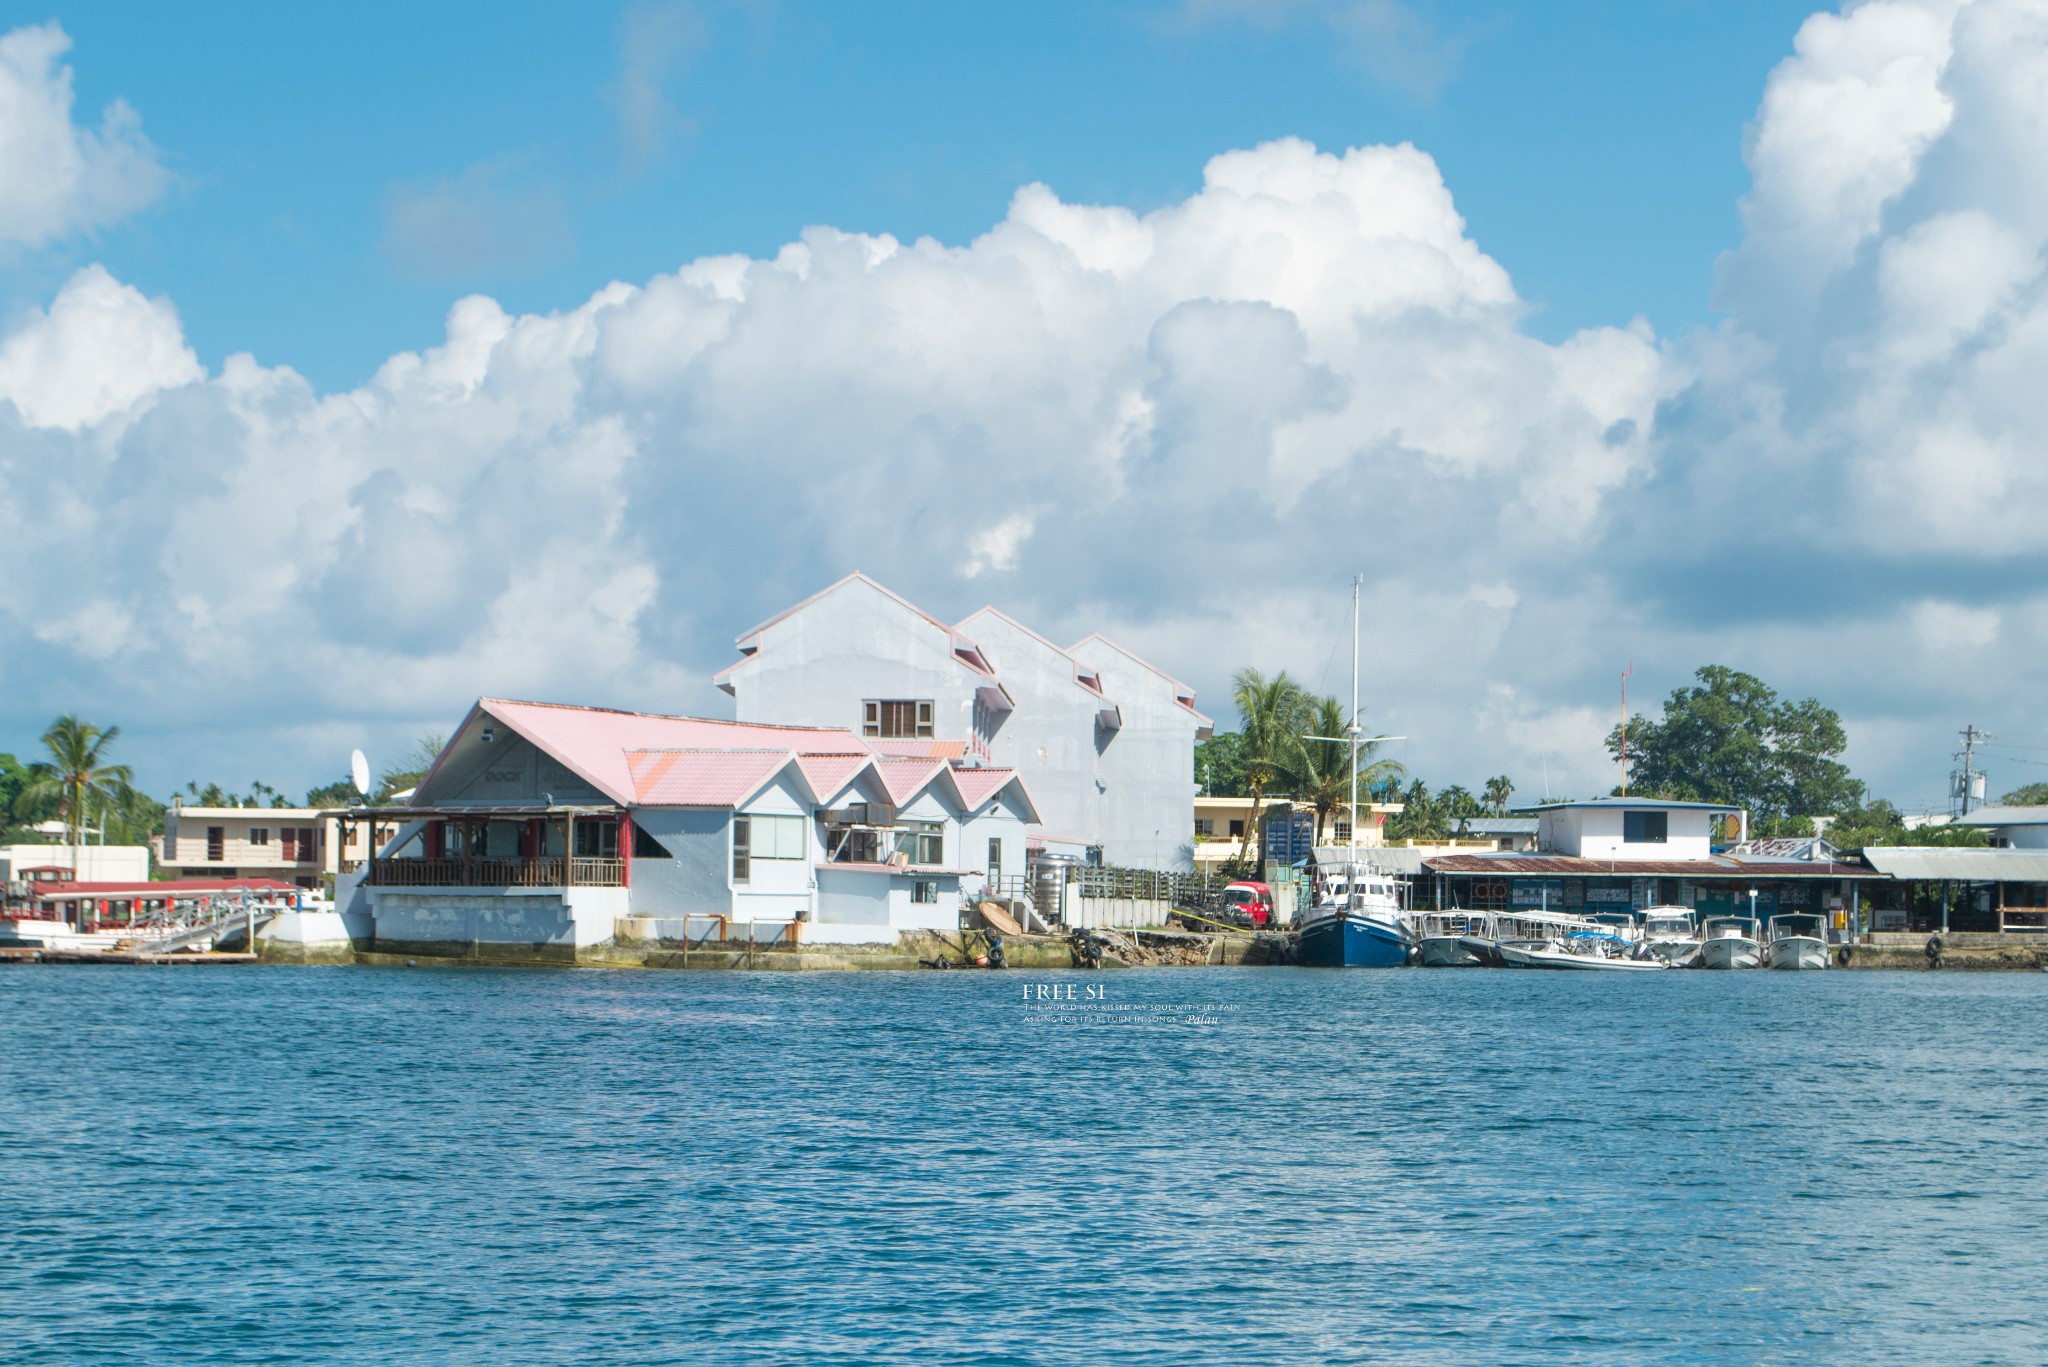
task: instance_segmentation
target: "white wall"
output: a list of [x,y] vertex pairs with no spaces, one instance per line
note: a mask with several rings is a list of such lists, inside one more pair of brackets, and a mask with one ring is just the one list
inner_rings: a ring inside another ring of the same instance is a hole
[[631,867],[630,914],[643,916],[730,915],[733,907],[730,877],[730,812],[723,809],[685,808],[639,808],[630,812],[634,823],[671,853],[668,859],[633,858]]
[[[1099,766],[1102,747],[1115,732],[1098,731],[1096,714],[1114,704],[1076,681],[1076,660],[999,614],[984,610],[960,623],[962,632],[976,641],[1017,704],[1014,712],[997,733],[991,745],[991,764],[1017,769],[1025,778],[1040,813],[1042,832],[1093,844],[1099,841],[1101,795]],[[1021,862],[1008,871],[1022,873]]]
[[19,877],[21,870],[42,867],[58,867],[73,871],[81,882],[142,883],[150,879],[150,852],[147,846],[97,845],[73,846],[61,845],[19,844],[0,847],[0,883]]
[[935,740],[968,740],[972,726],[974,693],[985,680],[953,656],[952,633],[861,580],[851,580],[827,596],[762,631],[757,653],[725,678],[735,698],[735,719],[744,722],[839,727],[861,734],[865,699],[933,699]]
[[1539,813],[1539,845],[1544,849],[1578,857],[1617,861],[1705,860],[1711,856],[1711,812],[1689,809],[1667,809],[1667,841],[1658,843],[1624,841],[1624,809],[1612,808],[1565,808]]
[[736,921],[787,921],[812,908],[812,866],[822,858],[821,836],[808,799],[796,789],[794,781],[787,772],[745,805],[741,814],[764,816],[796,816],[802,818],[805,834],[802,857],[793,859],[750,857],[748,883],[732,883],[732,915]]
[[1184,872],[1193,868],[1193,756],[1200,719],[1176,701],[1173,683],[1131,657],[1097,639],[1075,647],[1074,656],[1099,671],[1105,692],[1121,709],[1123,725],[1103,751],[1099,770],[1104,784],[1098,831],[1106,863],[1129,867]]

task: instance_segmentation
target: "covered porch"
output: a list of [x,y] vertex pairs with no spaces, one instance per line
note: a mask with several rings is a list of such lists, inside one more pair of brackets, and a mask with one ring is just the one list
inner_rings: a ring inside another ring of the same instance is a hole
[[[368,857],[342,861],[342,875],[361,875],[361,887],[396,889],[483,888],[564,889],[577,887],[620,888],[629,887],[634,839],[631,819],[624,809],[609,805],[484,805],[424,807],[361,807],[338,813],[343,848],[362,847]],[[371,829],[387,829],[399,824],[399,835],[380,851],[368,838]],[[350,832],[361,826],[366,841],[359,846]]]

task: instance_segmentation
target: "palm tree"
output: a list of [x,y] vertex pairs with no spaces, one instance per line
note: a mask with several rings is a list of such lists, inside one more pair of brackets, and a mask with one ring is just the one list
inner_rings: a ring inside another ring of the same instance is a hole
[[[1347,727],[1344,704],[1333,696],[1314,702],[1304,743],[1301,769],[1294,777],[1296,796],[1313,804],[1316,815],[1316,844],[1321,845],[1325,819],[1348,807],[1351,800],[1350,745],[1343,738]],[[1360,745],[1359,791],[1365,795],[1405,774],[1405,768],[1394,759],[1370,760],[1375,744]]]
[[1307,706],[1306,693],[1283,669],[1269,680],[1255,668],[1246,667],[1234,678],[1234,701],[1240,715],[1240,757],[1251,806],[1240,863],[1255,862],[1264,795],[1270,784],[1300,770]]
[[41,738],[52,757],[50,762],[36,766],[36,776],[16,797],[17,809],[54,803],[65,828],[67,845],[81,845],[89,807],[96,798],[102,811],[128,812],[132,805],[132,772],[127,766],[104,763],[107,749],[119,735],[119,726],[102,729],[68,714],[56,720]]
[[1484,786],[1484,799],[1496,817],[1503,816],[1513,791],[1513,783],[1505,774],[1488,779]]

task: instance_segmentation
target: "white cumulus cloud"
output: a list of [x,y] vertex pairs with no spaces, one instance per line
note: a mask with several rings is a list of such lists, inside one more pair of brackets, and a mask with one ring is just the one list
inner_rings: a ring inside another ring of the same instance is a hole
[[10,402],[25,422],[33,426],[75,429],[96,424],[159,391],[201,379],[203,372],[192,350],[185,344],[176,311],[165,299],[150,300],[97,265],[79,270],[63,288],[48,309],[19,322],[0,342],[0,401]]
[[32,246],[118,220],[156,200],[169,180],[131,107],[118,99],[106,108],[97,131],[73,124],[72,70],[60,61],[72,42],[57,23],[19,28],[0,36],[0,244]]

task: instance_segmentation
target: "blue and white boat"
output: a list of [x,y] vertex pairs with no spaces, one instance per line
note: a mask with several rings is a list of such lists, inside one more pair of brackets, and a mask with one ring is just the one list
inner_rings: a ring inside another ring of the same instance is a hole
[[1347,742],[1350,748],[1351,849],[1341,878],[1331,878],[1332,892],[1297,918],[1296,960],[1304,965],[1331,967],[1397,967],[1409,964],[1418,940],[1405,919],[1398,880],[1375,870],[1358,853],[1358,766],[1360,745],[1399,737],[1364,737],[1358,721],[1358,651],[1360,578],[1354,578],[1352,688],[1350,719],[1343,737],[1309,736],[1304,739]]
[[1296,952],[1299,963],[1311,966],[1336,967],[1399,967],[1409,963],[1416,939],[1402,917],[1398,886],[1394,879],[1358,870],[1348,880],[1342,896],[1314,907],[1300,923]]

